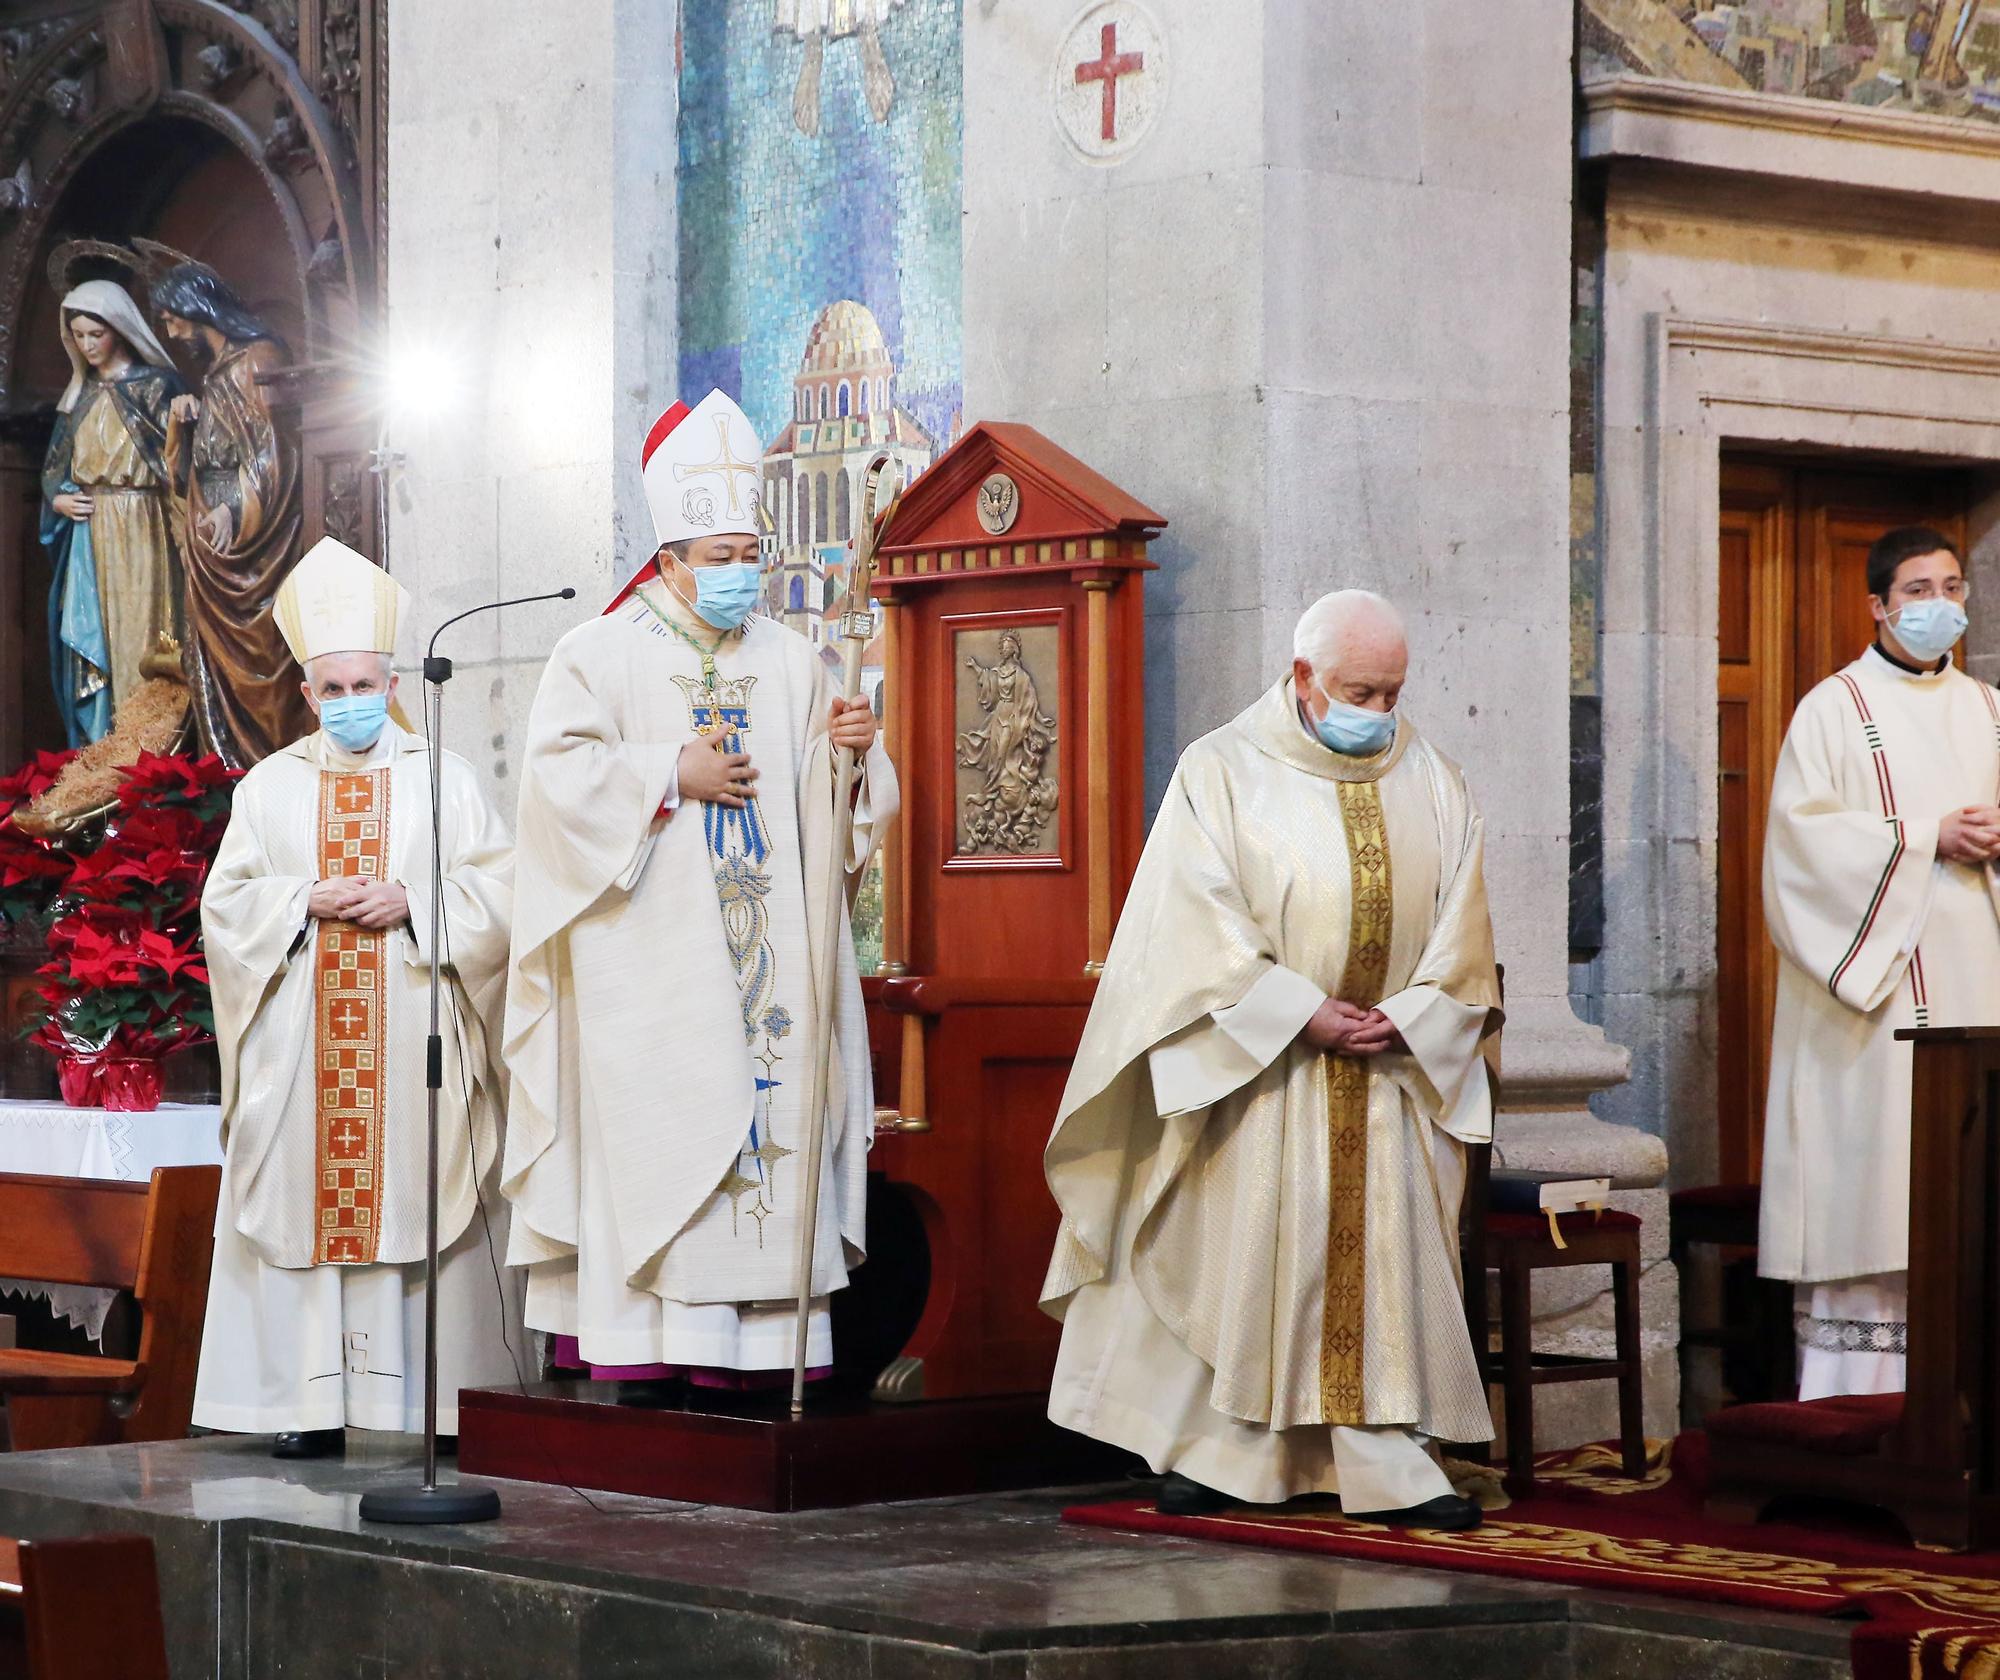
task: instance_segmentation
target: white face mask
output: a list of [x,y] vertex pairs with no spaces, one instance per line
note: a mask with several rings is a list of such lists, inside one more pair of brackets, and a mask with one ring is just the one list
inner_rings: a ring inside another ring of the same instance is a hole
[[1316,736],[1328,749],[1346,756],[1371,757],[1385,749],[1394,738],[1397,722],[1395,711],[1377,712],[1342,701],[1321,689],[1320,693],[1326,704],[1326,713],[1314,723]]
[[1969,620],[1963,608],[1955,602],[1941,597],[1913,602],[1892,615],[1888,621],[1897,641],[1920,660],[1934,661],[1943,657],[1957,644],[1967,629]]

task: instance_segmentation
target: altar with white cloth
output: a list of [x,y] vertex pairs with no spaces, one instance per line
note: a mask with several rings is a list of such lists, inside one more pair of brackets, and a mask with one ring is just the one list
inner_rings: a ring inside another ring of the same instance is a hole
[[[155,1167],[221,1163],[220,1108],[214,1105],[165,1103],[153,1112],[124,1112],[69,1107],[58,1102],[0,1099],[0,1172],[145,1182]],[[56,1314],[97,1340],[117,1292],[105,1289],[49,1285],[0,1277],[0,1299],[33,1297],[47,1300]]]

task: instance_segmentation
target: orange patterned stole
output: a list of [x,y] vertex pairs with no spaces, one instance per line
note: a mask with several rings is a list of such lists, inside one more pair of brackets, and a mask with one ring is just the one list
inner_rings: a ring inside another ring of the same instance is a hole
[[[374,1261],[379,1247],[383,1093],[386,1045],[385,996],[387,935],[345,920],[318,923],[315,948],[317,1129],[314,1263],[362,1264]],[[391,778],[386,769],[353,773],[323,772],[320,779],[321,877],[358,876],[381,881],[386,870]]]

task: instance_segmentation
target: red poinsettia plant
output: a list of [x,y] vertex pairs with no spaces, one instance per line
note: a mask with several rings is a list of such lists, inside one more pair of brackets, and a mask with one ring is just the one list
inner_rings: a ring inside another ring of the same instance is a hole
[[237,775],[215,757],[145,754],[123,775],[117,805],[94,848],[69,854],[47,938],[50,961],[39,970],[45,1015],[31,1037],[63,1060],[86,1058],[154,1059],[213,1040],[214,1024],[207,971],[200,948],[200,895],[225,827]]
[[68,854],[51,842],[25,833],[12,822],[12,814],[52,785],[75,754],[70,752],[39,752],[15,773],[0,779],[0,944],[39,944],[45,932],[54,899],[72,861]]

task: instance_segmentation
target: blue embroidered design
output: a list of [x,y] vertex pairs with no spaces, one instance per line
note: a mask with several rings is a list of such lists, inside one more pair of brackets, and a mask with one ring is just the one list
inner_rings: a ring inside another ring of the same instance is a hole
[[[776,1210],[775,1168],[795,1151],[778,1143],[772,1133],[772,1095],[784,1086],[776,1074],[782,1058],[775,1047],[793,1028],[791,1013],[774,1001],[778,964],[770,938],[770,843],[756,799],[739,810],[703,803],[703,835],[712,864],[726,942],[737,981],[743,1031],[760,1071],[754,1080],[755,1098],[747,1141],[718,1189],[730,1199],[733,1229],[739,1233],[744,1216],[753,1220],[761,1249],[765,1222]],[[724,750],[741,753],[752,726],[749,700],[755,676],[714,681],[677,674],[673,679],[687,699],[692,728],[713,740],[720,733]]]

